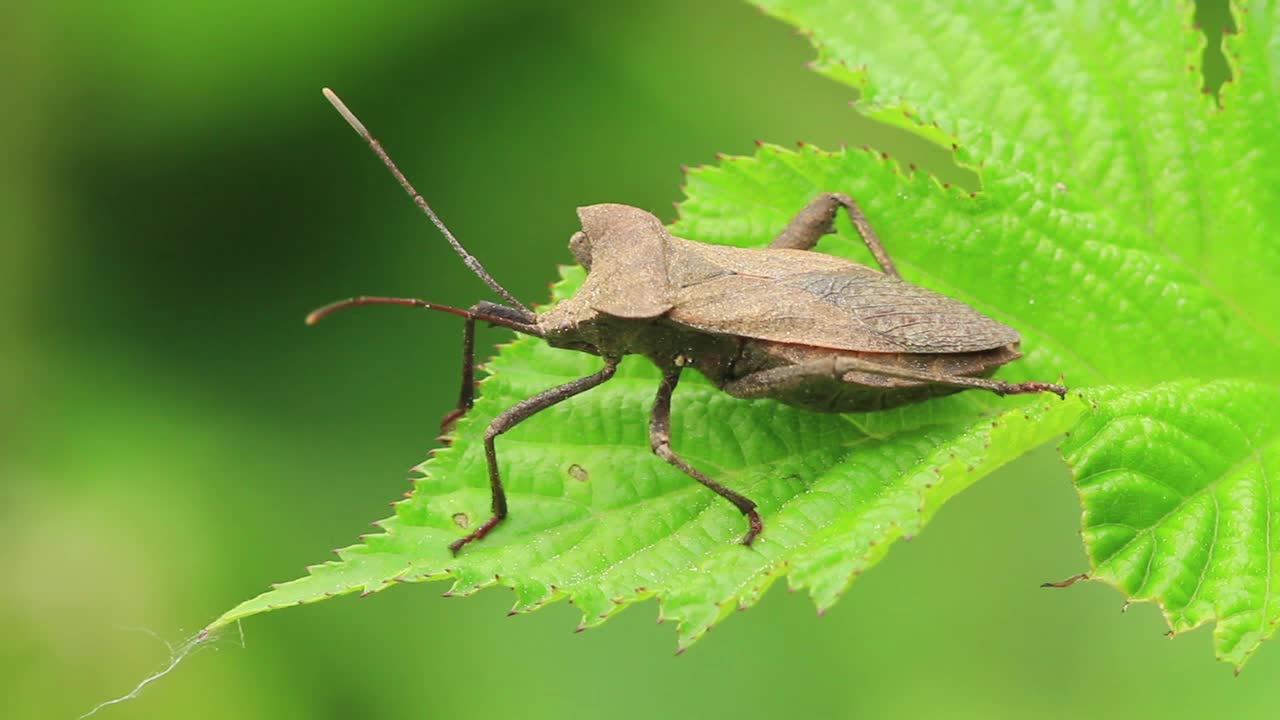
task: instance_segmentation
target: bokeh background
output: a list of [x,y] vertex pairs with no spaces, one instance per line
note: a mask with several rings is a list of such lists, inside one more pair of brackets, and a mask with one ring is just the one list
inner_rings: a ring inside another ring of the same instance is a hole
[[[453,317],[377,307],[306,328],[301,317],[315,305],[360,292],[407,294],[462,305],[487,296],[318,92],[333,85],[365,119],[460,236],[519,297],[541,301],[567,251],[576,205],[618,200],[673,216],[683,165],[713,162],[715,152],[750,153],[754,142],[874,145],[959,182],[974,182],[941,152],[864,121],[846,105],[853,93],[804,69],[813,52],[801,36],[736,0],[607,3],[438,0],[373,4],[132,1],[9,5],[0,57],[6,76],[0,138],[0,508],[5,589],[0,595],[0,717],[73,718],[166,664],[168,649],[230,606],[354,541],[408,486],[405,472],[432,448],[435,424],[455,396],[461,324]],[[1136,606],[1122,615],[1120,595],[1100,585],[1046,592],[1037,584],[1085,569],[1075,497],[1063,467],[1046,447],[954,499],[923,536],[899,546],[822,619],[804,596],[778,588],[677,659],[672,628],[653,626],[654,605],[634,607],[603,627],[575,637],[576,612],[565,604],[509,620],[507,591],[493,589],[470,599],[440,599],[444,585],[417,584],[247,620],[243,634],[197,654],[130,704],[104,709],[102,718],[663,717],[1274,717],[1280,647],[1265,646],[1241,678],[1213,660],[1206,630],[1169,642],[1154,607]],[[506,337],[488,330],[485,348]]]

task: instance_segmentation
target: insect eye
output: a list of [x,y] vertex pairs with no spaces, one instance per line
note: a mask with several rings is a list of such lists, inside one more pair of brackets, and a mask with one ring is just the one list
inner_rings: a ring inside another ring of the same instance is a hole
[[590,270],[591,266],[591,248],[590,239],[584,231],[579,231],[574,233],[569,242],[570,249],[575,258],[585,269]]

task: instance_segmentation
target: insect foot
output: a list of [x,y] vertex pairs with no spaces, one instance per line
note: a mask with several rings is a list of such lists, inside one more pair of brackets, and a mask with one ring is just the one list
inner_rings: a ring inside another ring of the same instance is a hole
[[996,394],[1000,396],[1022,394],[1030,394],[1050,392],[1064,399],[1068,391],[1067,387],[1057,384],[1039,381],[1029,381],[1025,382],[1013,383],[996,382],[990,389]]

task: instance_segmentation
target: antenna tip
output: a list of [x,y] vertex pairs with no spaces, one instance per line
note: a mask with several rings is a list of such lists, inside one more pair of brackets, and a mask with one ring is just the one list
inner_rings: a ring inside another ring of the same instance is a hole
[[326,87],[322,89],[322,94],[357,133],[364,137],[369,137],[369,132],[361,122],[339,97],[329,88]]
[[324,307],[316,310],[308,314],[305,319],[305,324],[309,326],[313,325],[320,321],[327,313],[328,307]]

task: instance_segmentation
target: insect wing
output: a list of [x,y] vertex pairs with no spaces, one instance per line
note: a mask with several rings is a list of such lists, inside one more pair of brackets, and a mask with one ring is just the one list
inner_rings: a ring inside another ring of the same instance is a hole
[[869,352],[958,353],[989,350],[1020,341],[1017,331],[984,315],[958,300],[888,276],[871,268],[836,257],[808,251],[769,249],[746,249],[710,245],[672,238],[672,267],[676,298],[668,316],[681,324],[707,331],[788,343]]

